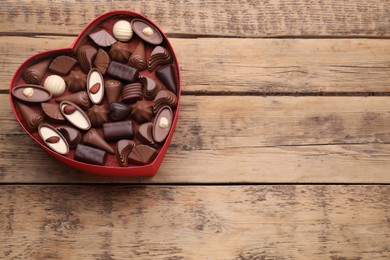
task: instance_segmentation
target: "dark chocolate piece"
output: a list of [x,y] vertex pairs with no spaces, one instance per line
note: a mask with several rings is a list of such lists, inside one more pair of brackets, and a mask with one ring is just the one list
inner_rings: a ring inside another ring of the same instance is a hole
[[89,111],[87,113],[93,127],[102,127],[103,123],[104,123],[108,122],[108,118],[109,112],[106,106],[107,105],[95,105],[91,108],[87,110]]
[[148,103],[144,101],[138,101],[132,106],[131,111],[131,113],[130,114],[132,118],[140,124],[150,121],[153,117],[154,113],[153,112],[153,106]]
[[28,106],[20,102],[15,102],[21,116],[22,122],[25,127],[31,132],[35,132],[38,128],[39,124],[43,123],[44,119],[43,115],[39,112],[37,112]]
[[77,60],[73,58],[68,56],[63,55],[54,59],[51,63],[49,67],[49,70],[57,74],[64,75],[66,75],[70,72],[77,62]]
[[139,79],[143,86],[143,93],[146,100],[153,100],[157,94],[161,89],[161,85],[151,78],[150,77],[140,76]]
[[37,103],[45,102],[51,99],[52,95],[48,90],[43,87],[37,85],[29,84],[25,84],[23,85],[19,85],[13,88],[12,91],[12,95],[20,100],[28,102]]
[[177,98],[175,94],[168,90],[161,90],[156,96],[154,100],[154,104],[155,102],[153,109],[154,113],[157,113],[161,108],[165,106],[170,106],[173,110],[177,105]]
[[130,112],[130,108],[126,105],[122,103],[116,102],[114,102],[109,104],[110,118],[113,121],[120,121],[124,119],[128,116]]
[[92,67],[92,64],[95,57],[97,53],[97,50],[93,47],[89,45],[83,45],[77,49],[77,57],[80,64],[84,72],[88,72]]
[[153,132],[152,134],[153,128],[153,123],[149,122],[141,125],[140,125],[137,133],[136,136],[139,141],[144,144],[149,145],[155,146],[156,144],[153,139]]
[[67,77],[65,81],[69,91],[74,93],[77,92],[86,90],[86,74],[84,73],[80,70],[75,70],[71,71],[69,76]]
[[89,34],[89,37],[98,45],[102,47],[107,47],[112,45],[118,41],[110,34],[104,29],[99,30],[99,31]]
[[92,128],[86,133],[85,133],[82,139],[82,141],[83,143],[93,147],[101,149],[108,152],[109,153],[113,154],[115,153],[113,149],[98,133],[96,129]]
[[157,154],[157,151],[153,148],[149,146],[141,144],[133,148],[132,152],[129,154],[128,159],[130,163],[137,165],[144,165],[149,163],[153,161]]
[[143,95],[142,90],[142,85],[139,83],[133,83],[124,86],[123,85],[121,97],[122,102],[129,103],[133,103],[137,101],[142,99]]
[[104,136],[107,141],[114,141],[122,139],[132,139],[134,135],[132,121],[120,121],[122,122],[107,123],[103,124],[103,130]]
[[108,68],[107,73],[113,77],[126,81],[131,82],[135,82],[138,78],[139,73],[138,70],[130,66],[113,61],[112,60]]
[[58,126],[57,129],[64,137],[69,145],[70,150],[71,149],[75,149],[76,147],[80,142],[82,138],[82,136],[80,132],[76,129],[72,127],[63,125],[64,126]]
[[173,118],[173,114],[171,109],[169,106],[165,106],[158,112],[153,123],[153,138],[155,142],[160,143],[164,141],[168,135],[172,125]]
[[74,103],[67,101],[62,101],[60,104],[60,109],[63,115],[67,120],[69,122],[74,126],[82,130],[87,130],[91,128],[91,123],[89,118],[85,112],[78,106]]
[[48,120],[54,123],[62,123],[66,121],[60,110],[59,105],[60,104],[46,103],[41,103],[41,105],[42,109]]
[[173,58],[169,51],[165,48],[161,46],[156,46],[153,50],[147,64],[148,68],[149,71],[153,71],[157,67],[171,62]]
[[176,78],[173,66],[171,64],[167,64],[169,65],[166,65],[157,69],[155,73],[156,75],[166,87],[174,93],[177,94],[177,89]]
[[94,64],[99,71],[104,75],[105,74],[109,64],[111,61],[110,57],[109,56],[103,49],[99,49],[96,56],[94,60]]
[[106,161],[107,155],[105,151],[95,148],[80,144],[76,146],[76,148],[74,156],[74,159],[81,162],[98,165],[104,165]]
[[113,102],[119,101],[119,98],[121,94],[122,90],[122,84],[120,81],[116,80],[108,79],[110,80],[105,80],[105,91],[107,98],[107,100],[109,104]]
[[36,84],[40,84],[44,76],[51,61],[50,59],[39,62],[39,63],[36,64],[31,66],[24,71],[22,75],[22,78],[27,82],[25,83]]
[[124,167],[128,165],[128,157],[131,152],[135,146],[135,144],[132,140],[124,139],[119,141],[118,142],[116,146],[116,157],[117,161],[120,166]]
[[151,44],[158,45],[159,43],[160,45],[163,40],[163,38],[160,32],[154,26],[147,22],[143,20],[139,19],[133,19],[132,22],[132,28],[135,33],[142,39],[147,42]]
[[85,110],[89,108],[90,106],[90,101],[88,95],[86,91],[81,91],[76,93],[61,97],[56,99],[57,102],[68,101],[72,102],[79,106],[83,109]]
[[94,104],[98,104],[101,103],[104,97],[104,80],[102,75],[98,69],[92,68],[89,72],[87,78],[87,92],[90,99]]
[[54,151],[60,154],[65,155],[69,152],[69,145],[66,140],[64,136],[54,127],[48,124],[39,124],[38,131],[39,135],[43,141],[46,145],[47,146]]
[[109,52],[109,54],[112,60],[117,61],[123,63],[127,63],[131,54],[130,48],[129,44],[120,42],[118,40],[118,42],[114,44],[111,48]]
[[137,46],[134,52],[133,53],[130,57],[129,62],[132,66],[142,71],[146,69],[146,56],[145,49],[143,41],[140,41]]

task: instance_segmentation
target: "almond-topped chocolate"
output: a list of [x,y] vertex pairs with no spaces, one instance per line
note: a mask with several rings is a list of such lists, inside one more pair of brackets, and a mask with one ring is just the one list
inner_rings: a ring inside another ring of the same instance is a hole
[[95,69],[91,69],[87,77],[87,92],[90,99],[93,103],[98,104],[102,102],[104,95],[104,80],[102,75],[99,70]]
[[71,102],[67,101],[62,101],[60,104],[60,109],[65,118],[73,125],[78,128],[82,130],[87,130],[91,128],[91,123],[89,118],[85,112],[79,107],[75,104]]
[[40,86],[31,84],[23,84],[25,85],[20,85],[15,87],[12,91],[12,95],[20,100],[28,102],[36,103],[40,103],[45,102],[51,99],[52,96],[50,92],[46,89]]
[[60,154],[65,155],[69,152],[69,146],[64,136],[54,127],[48,124],[40,124],[38,128],[38,131],[39,135],[46,145],[51,149],[56,152]]

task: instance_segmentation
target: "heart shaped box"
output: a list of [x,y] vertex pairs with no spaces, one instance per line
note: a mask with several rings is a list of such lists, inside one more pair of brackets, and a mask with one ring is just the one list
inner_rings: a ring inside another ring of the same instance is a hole
[[[12,79],[10,86],[10,101],[14,115],[16,119],[27,134],[49,154],[59,161],[69,166],[82,171],[95,174],[110,176],[130,176],[134,177],[153,176],[156,174],[161,164],[170,144],[177,122],[180,103],[181,90],[179,66],[177,60],[176,55],[167,37],[157,25],[147,18],[135,12],[124,10],[118,10],[103,14],[95,19],[81,32],[72,45],[68,48],[53,50],[37,54],[26,60],[17,70]],[[83,40],[87,38],[89,33],[93,31],[96,27],[104,21],[116,16],[132,18],[139,18],[148,22],[158,29],[163,37],[163,41],[169,49],[173,57],[173,62],[172,64],[176,72],[177,88],[177,106],[175,110],[171,129],[167,137],[154,160],[149,164],[141,166],[130,166],[126,167],[112,166],[101,166],[89,164],[77,161],[70,157],[61,155],[53,151],[44,144],[37,133],[30,133],[23,124],[22,120],[14,103],[12,95],[12,89],[16,86],[23,83],[21,76],[22,72],[28,67],[46,58],[50,58],[65,54],[74,54],[76,49],[82,44]]]

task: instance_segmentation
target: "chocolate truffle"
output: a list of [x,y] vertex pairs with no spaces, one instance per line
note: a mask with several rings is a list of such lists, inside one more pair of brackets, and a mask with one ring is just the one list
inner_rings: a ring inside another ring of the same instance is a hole
[[132,106],[130,115],[131,115],[132,118],[140,124],[151,120],[154,114],[153,111],[153,107],[149,104],[144,101],[138,101]]
[[97,53],[93,63],[94,63],[95,67],[102,73],[100,74],[105,74],[106,71],[111,60],[109,56],[103,49],[99,49]]
[[71,71],[69,76],[67,77],[65,81],[69,91],[72,92],[77,92],[81,91],[86,90],[86,74],[84,73],[80,70],[74,70],[72,71]]
[[143,20],[139,19],[133,19],[132,22],[132,28],[135,33],[142,39],[147,42],[151,44],[158,45],[159,43],[160,45],[163,40],[163,38],[160,32],[154,26],[147,22]]
[[35,84],[39,85],[41,82],[44,76],[51,61],[50,59],[39,62],[39,63],[36,64],[31,66],[24,71],[22,75],[22,78],[27,82],[25,83]]
[[26,84],[22,85],[20,85],[13,88],[12,91],[12,95],[20,100],[33,103],[38,103],[45,102],[51,99],[52,96],[50,92],[46,89],[38,85]]
[[137,101],[137,100],[141,100],[143,95],[142,90],[142,85],[139,83],[133,83],[124,86],[123,85],[121,97],[122,102],[129,103],[133,103]]
[[145,70],[146,68],[146,58],[145,49],[143,41],[140,41],[137,46],[135,50],[131,56],[130,55],[129,63],[134,67],[140,70]]
[[57,97],[62,95],[65,91],[66,87],[66,84],[63,78],[57,75],[51,75],[47,77],[44,82],[44,87],[51,93],[53,97]]
[[54,151],[60,154],[65,155],[70,152],[69,151],[69,146],[66,140],[62,134],[54,127],[48,124],[40,124],[38,130],[39,135],[46,145],[47,146]]
[[93,47],[89,45],[83,45],[77,49],[77,57],[80,64],[84,72],[88,72],[92,67],[92,64],[95,57],[97,53],[97,50]]
[[104,29],[99,30],[99,31],[89,34],[89,36],[95,43],[101,47],[107,47],[112,45],[117,42],[114,37],[110,34]]
[[172,56],[169,51],[165,48],[161,46],[156,46],[153,50],[147,64],[149,72],[155,70],[155,68],[161,65],[168,63],[172,61]]
[[132,139],[134,135],[132,121],[119,121],[121,122],[107,123],[103,124],[103,130],[104,136],[107,141],[114,141],[122,139]]
[[102,127],[102,125],[108,121],[109,112],[106,106],[104,105],[95,105],[91,108],[87,110],[89,111],[87,113],[93,127]]
[[156,82],[156,81],[149,77],[140,76],[139,79],[142,84],[143,88],[143,93],[146,100],[153,100],[157,94],[161,89],[161,88],[160,84]]
[[168,64],[157,69],[155,73],[156,75],[166,87],[174,93],[177,94],[177,90],[176,79],[175,73],[172,65],[170,64]]
[[72,127],[63,125],[62,126],[58,126],[57,129],[64,137],[69,145],[70,150],[71,149],[75,149],[76,147],[80,142],[82,138],[82,136],[80,132],[76,129]]
[[119,140],[116,146],[116,157],[117,161],[120,166],[124,167],[128,165],[128,157],[131,152],[135,146],[135,144],[132,140],[124,139],[123,140]]
[[107,98],[108,103],[110,104],[110,103],[118,101],[122,91],[122,84],[120,81],[116,80],[108,79],[110,80],[105,80],[105,91]]
[[153,161],[157,154],[157,151],[153,148],[149,146],[141,144],[133,148],[132,152],[129,154],[128,159],[130,163],[137,165],[144,165],[149,163]]
[[156,113],[164,106],[170,106],[171,108],[175,108],[177,105],[177,98],[175,94],[168,90],[161,90],[156,96],[154,100],[154,104],[155,102],[153,109],[154,113]]
[[79,106],[83,109],[85,110],[89,108],[90,106],[90,101],[88,95],[86,91],[81,91],[79,92],[61,97],[56,99],[56,102],[69,101],[74,103]]
[[124,119],[128,116],[130,112],[130,108],[126,105],[122,103],[116,102],[114,102],[109,104],[110,118],[113,121],[120,121]]
[[85,133],[82,139],[82,143],[86,144],[93,147],[98,148],[112,154],[116,154],[115,153],[113,149],[98,133],[96,129],[92,128],[86,133]]
[[50,63],[49,70],[57,74],[63,75],[67,75],[75,65],[77,62],[77,60],[71,57],[63,55],[60,56],[56,58]]
[[15,102],[16,105],[21,115],[22,122],[25,127],[31,132],[35,132],[40,124],[43,123],[44,119],[43,115],[41,113],[34,110],[28,106],[20,102]]
[[66,121],[60,110],[59,105],[60,104],[46,103],[41,103],[41,105],[42,109],[48,120],[54,123],[62,123]]
[[120,42],[116,42],[111,48],[109,52],[109,54],[112,60],[117,61],[123,63],[127,63],[131,54],[130,48],[129,44],[124,43]]
[[75,160],[91,164],[102,165],[104,165],[106,161],[107,157],[107,153],[105,151],[85,145],[79,144],[76,148],[75,152],[74,157]]
[[120,41],[125,42],[130,40],[133,34],[132,27],[131,29],[131,25],[128,21],[124,20],[118,20],[114,25],[112,30],[113,30],[114,37]]

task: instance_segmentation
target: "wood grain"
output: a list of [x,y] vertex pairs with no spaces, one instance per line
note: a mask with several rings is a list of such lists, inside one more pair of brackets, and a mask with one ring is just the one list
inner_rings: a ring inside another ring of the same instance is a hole
[[390,231],[389,220],[390,186],[263,186],[171,187],[71,186],[39,186],[0,186],[0,245],[2,258],[45,259],[238,259],[352,259],[390,258]]
[[169,34],[179,35],[253,37],[281,37],[285,36],[316,37],[338,36],[345,37],[361,36],[366,37],[390,37],[389,17],[390,7],[389,2],[380,0],[362,1],[331,0],[310,2],[303,0],[292,1],[286,0],[253,1],[249,0],[227,1],[228,0],[206,1],[199,0],[193,1],[94,1],[77,1],[45,0],[38,1],[24,0],[3,0],[0,6],[0,27],[2,32],[13,34],[18,33],[46,33],[77,34],[98,15],[111,10],[122,9],[132,10],[144,14],[161,26],[164,31]]
[[[3,145],[0,149],[1,182],[111,182],[202,183],[259,182],[293,182],[390,183],[390,176],[388,172],[390,165],[390,104],[387,97],[266,97],[244,96],[183,96],[178,125],[171,145],[165,160],[157,176],[148,179],[104,178],[80,174],[50,159],[28,136],[24,134],[14,118],[8,104],[7,95],[0,95],[0,108],[3,112],[1,119],[4,123],[0,131]],[[21,160],[24,164],[15,164],[15,160]]]
[[[179,39],[173,38],[172,43],[177,53],[181,69],[183,89],[188,94],[200,93],[265,94],[292,93],[298,95],[302,93],[316,94],[337,93],[364,93],[369,92],[390,93],[390,63],[390,42],[386,40],[348,39],[226,39],[222,41],[217,38]],[[2,58],[0,72],[0,89],[7,89],[13,74],[23,61],[34,54],[48,50],[69,47],[76,37],[48,36],[40,37],[0,37],[0,54]]]

